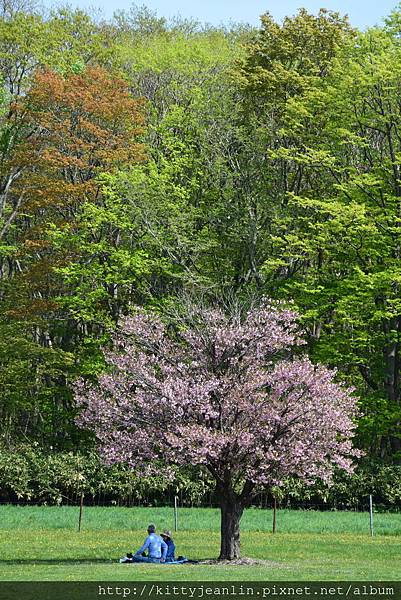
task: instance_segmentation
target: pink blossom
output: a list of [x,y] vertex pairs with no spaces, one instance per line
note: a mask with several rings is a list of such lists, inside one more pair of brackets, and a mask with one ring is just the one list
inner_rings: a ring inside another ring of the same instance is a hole
[[336,382],[336,373],[321,365],[315,365],[300,352],[304,343],[297,324],[297,314],[266,300],[260,309],[251,309],[244,318],[227,316],[221,309],[200,310],[194,323],[173,335],[159,316],[140,310],[122,323],[114,339],[114,350],[105,354],[109,372],[100,376],[96,386],[77,381],[74,398],[82,408],[79,423],[95,432],[102,455],[108,463],[126,461],[135,469],[148,469],[157,460],[176,465],[204,465],[219,482],[230,480],[233,486],[246,482],[253,494],[258,487],[275,485],[288,475],[296,475],[307,481],[320,477],[329,479],[335,465],[348,471],[359,452],[351,447],[357,409],[352,390]]

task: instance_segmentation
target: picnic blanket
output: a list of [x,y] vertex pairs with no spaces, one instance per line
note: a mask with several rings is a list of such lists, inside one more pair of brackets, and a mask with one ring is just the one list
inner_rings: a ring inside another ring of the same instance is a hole
[[[198,561],[187,559],[189,558],[183,557],[179,557],[179,558],[173,561],[168,561],[157,563],[152,563],[155,564],[165,565],[180,564],[186,564],[184,563],[193,564],[198,563]],[[119,560],[119,562],[124,564],[128,563],[133,564],[149,564],[147,563],[142,563],[134,561],[133,559],[126,556]]]

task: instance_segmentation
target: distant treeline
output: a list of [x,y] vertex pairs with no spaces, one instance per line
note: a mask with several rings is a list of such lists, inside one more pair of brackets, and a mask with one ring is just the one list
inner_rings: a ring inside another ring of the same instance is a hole
[[[21,469],[21,481],[4,465],[0,484],[4,498],[29,498],[56,502],[75,487],[59,470],[76,451],[91,452],[95,441],[76,427],[72,385],[78,375],[93,379],[104,369],[101,347],[107,344],[118,320],[138,304],[161,311],[178,303],[183,293],[206,298],[265,296],[292,301],[301,315],[311,358],[335,368],[361,399],[357,441],[369,460],[399,465],[401,458],[401,295],[401,12],[397,8],[381,26],[359,33],[342,15],[324,10],[313,16],[304,10],[278,24],[266,13],[258,29],[242,25],[216,28],[183,19],[167,20],[144,8],[121,11],[108,21],[71,8],[56,8],[45,14],[33,5],[15,0],[3,4],[0,20],[0,432],[5,448],[19,443],[38,444],[46,457],[36,479],[24,480],[24,455],[14,463]],[[387,478],[400,484],[397,469],[378,472],[380,502],[391,507],[396,501]],[[128,477],[131,494],[138,494],[137,481],[118,469],[116,488],[106,476],[110,499],[119,485],[122,498],[129,495],[118,477]],[[347,482],[344,502],[349,506],[373,487]],[[96,495],[101,486],[98,479],[89,493]],[[192,492],[203,501],[205,490]]]

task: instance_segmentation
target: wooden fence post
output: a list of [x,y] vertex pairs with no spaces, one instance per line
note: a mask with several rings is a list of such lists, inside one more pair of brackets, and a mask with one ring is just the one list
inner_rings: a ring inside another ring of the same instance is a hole
[[370,531],[372,538],[374,534],[373,521],[373,504],[372,495],[370,495],[369,498],[369,503],[370,521]]
[[277,503],[276,496],[273,496],[273,523],[272,532],[273,534],[276,533],[276,521]]
[[178,506],[177,497],[175,494],[174,499],[174,528],[177,533],[178,530]]
[[78,527],[78,532],[82,531],[81,530],[81,528],[83,509],[83,503],[84,495],[85,494],[81,493],[80,500],[79,520]]

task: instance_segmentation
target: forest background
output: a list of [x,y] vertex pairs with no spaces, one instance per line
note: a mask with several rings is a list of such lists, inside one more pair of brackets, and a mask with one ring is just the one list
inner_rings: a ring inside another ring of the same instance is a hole
[[213,502],[213,486],[205,473],[181,469],[174,484],[159,477],[139,478],[124,467],[105,468],[96,456],[94,439],[76,426],[72,386],[78,375],[94,380],[105,368],[102,351],[119,319],[139,305],[163,313],[178,308],[184,296],[209,301],[268,297],[292,303],[300,314],[311,359],[337,369],[339,379],[353,386],[361,404],[356,443],[365,452],[354,475],[337,474],[332,489],[321,483],[309,488],[293,479],[272,493],[294,505],[306,499],[332,506],[359,506],[371,492],[383,507],[396,507],[401,501],[401,95],[401,9],[395,9],[381,26],[360,33],[343,16],[322,9],[316,16],[302,10],[278,24],[266,13],[258,29],[244,25],[216,27],[185,19],[165,20],[143,6],[118,12],[108,21],[68,7],[45,12],[30,4],[13,0],[2,3],[0,26],[0,500],[62,503],[78,494],[111,501],[158,503],[179,492],[186,503]]

